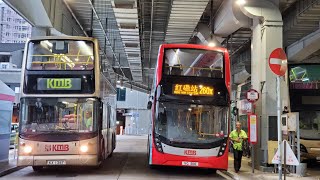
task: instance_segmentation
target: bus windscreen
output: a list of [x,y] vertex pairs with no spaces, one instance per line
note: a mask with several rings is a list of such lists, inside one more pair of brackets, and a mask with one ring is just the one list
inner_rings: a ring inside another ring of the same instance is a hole
[[89,41],[71,40],[34,40],[29,42],[28,46],[27,55],[27,60],[26,69],[29,70],[93,70],[94,66],[93,42]]
[[218,78],[223,79],[224,61],[223,62],[224,56],[222,52],[208,50],[196,49],[186,49],[181,48],[177,49],[165,49],[163,72],[164,70],[164,75],[179,76],[192,76],[205,77]]

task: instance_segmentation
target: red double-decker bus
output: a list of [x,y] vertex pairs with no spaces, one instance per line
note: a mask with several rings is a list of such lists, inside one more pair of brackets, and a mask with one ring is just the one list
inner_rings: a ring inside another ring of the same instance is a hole
[[230,63],[228,51],[224,48],[212,47],[200,45],[188,44],[165,44],[160,46],[151,96],[152,100],[147,106],[152,109],[152,119],[148,141],[148,149],[149,165],[182,166],[227,170],[228,166],[228,146],[230,89]]

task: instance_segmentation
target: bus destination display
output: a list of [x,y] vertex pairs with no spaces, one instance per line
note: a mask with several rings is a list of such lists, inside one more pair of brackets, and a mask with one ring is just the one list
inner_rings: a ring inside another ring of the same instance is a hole
[[178,95],[182,95],[199,96],[213,96],[214,94],[214,88],[210,86],[199,85],[185,84],[174,84],[173,87],[173,94]]
[[38,78],[37,81],[37,90],[81,90],[81,78]]

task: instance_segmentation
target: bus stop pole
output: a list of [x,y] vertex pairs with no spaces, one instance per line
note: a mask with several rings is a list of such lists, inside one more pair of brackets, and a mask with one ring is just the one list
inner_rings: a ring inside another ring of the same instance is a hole
[[278,166],[279,174],[279,180],[283,179],[282,178],[282,152],[281,143],[282,139],[281,122],[281,111],[280,88],[280,76],[277,76],[276,83],[277,105],[277,117],[278,135],[278,149],[280,150],[279,157],[279,162]]
[[[252,173],[254,173],[254,145],[251,141],[251,161],[252,169]],[[254,115],[255,113],[255,105],[256,104],[252,103],[253,109]],[[249,121],[250,123],[250,118]]]

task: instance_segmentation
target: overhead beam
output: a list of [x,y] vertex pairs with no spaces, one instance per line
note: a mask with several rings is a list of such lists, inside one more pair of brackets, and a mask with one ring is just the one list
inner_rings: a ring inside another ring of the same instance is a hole
[[296,42],[287,47],[287,52],[288,60],[298,62],[303,60],[312,54],[320,49],[320,29],[318,29],[318,30],[308,35]]

